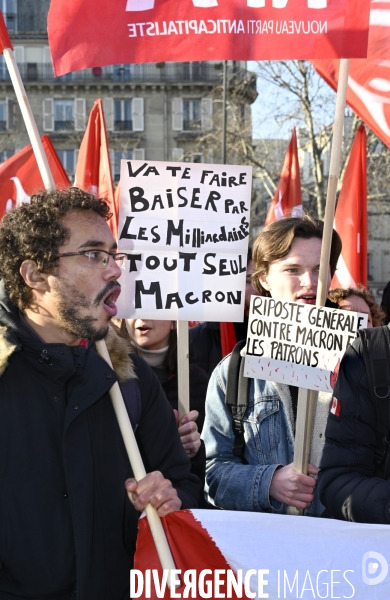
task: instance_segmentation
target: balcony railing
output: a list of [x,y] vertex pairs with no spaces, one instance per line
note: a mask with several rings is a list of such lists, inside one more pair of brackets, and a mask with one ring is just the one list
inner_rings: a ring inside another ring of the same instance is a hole
[[63,120],[55,120],[54,123],[54,130],[57,131],[74,131],[75,127],[74,121],[72,120],[67,120],[69,121]]
[[[77,71],[58,77],[54,77],[51,63],[26,63],[18,65],[20,70],[23,81],[27,84],[31,82],[66,82],[89,83],[119,83],[124,82],[141,83],[188,83],[195,82],[217,85],[222,83],[222,74],[218,64],[200,63],[162,63],[142,64],[120,65]],[[257,98],[256,83],[256,75],[246,70],[228,68],[228,80],[229,90],[245,97],[247,101],[252,102]],[[0,83],[10,81],[9,74],[4,62],[0,62]]]
[[117,131],[132,131],[133,127],[133,121],[131,120],[115,120],[114,123],[114,130]]
[[[88,69],[77,71],[58,77],[54,77],[51,63],[25,63],[18,65],[23,82],[36,81],[65,82],[69,81],[94,83],[105,82],[145,82],[155,83],[206,82],[217,83],[221,81],[221,70],[209,64],[203,64],[192,66],[185,63],[167,63],[160,68],[153,64],[116,65],[99,69]],[[0,64],[0,81],[9,81],[10,77],[4,64]]]
[[201,119],[194,119],[192,120],[183,118],[183,131],[200,131],[201,129]]

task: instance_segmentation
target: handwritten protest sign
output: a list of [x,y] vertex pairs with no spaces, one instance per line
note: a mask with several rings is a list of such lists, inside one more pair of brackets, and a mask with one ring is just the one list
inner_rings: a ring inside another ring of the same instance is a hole
[[118,302],[118,316],[123,318],[138,317],[154,319],[236,321],[243,321],[244,294],[246,273],[252,168],[241,166],[141,161],[121,161],[119,232],[119,250],[129,255],[120,282],[123,290]]
[[250,309],[245,364],[245,376],[273,381],[319,391],[331,392],[337,379],[338,370],[341,359],[347,347],[356,337],[358,330],[367,326],[367,314],[346,311],[256,296],[252,296]]

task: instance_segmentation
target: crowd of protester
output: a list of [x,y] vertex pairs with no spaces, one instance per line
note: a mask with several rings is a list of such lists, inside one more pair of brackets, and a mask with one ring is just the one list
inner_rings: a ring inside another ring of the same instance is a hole
[[[232,417],[225,402],[229,357],[222,360],[221,323],[203,322],[190,329],[190,412],[183,420],[191,422],[193,438],[203,430],[201,451],[192,450],[192,461],[196,457],[198,468],[192,471],[200,475],[199,465],[202,460],[206,467],[206,476],[201,476],[207,503],[202,505],[232,510],[288,512],[290,506],[306,510],[307,515],[322,516],[324,508],[315,490],[325,439],[325,432],[332,394],[318,393],[308,475],[296,474],[293,469],[294,438],[298,396],[298,387],[251,379],[248,407],[242,422],[244,442],[243,456],[236,456],[233,451],[235,436],[232,425]],[[287,217],[264,228],[248,253],[246,291],[243,323],[233,323],[232,329],[235,341],[246,339],[250,297],[254,294],[310,304],[315,304],[323,227],[323,223],[306,216],[300,219]],[[178,393],[176,369],[176,330],[174,321],[137,320],[122,321],[120,328],[127,332],[138,351],[155,372],[172,407],[176,410]],[[371,292],[362,285],[346,289],[329,289],[341,249],[341,241],[334,231],[332,241],[328,280],[328,307],[368,314],[367,328],[379,327],[385,319],[385,312],[376,302]]]
[[[202,323],[190,330],[190,411],[178,419],[177,335],[175,322],[143,319],[111,320],[119,288],[117,282],[125,256],[117,252],[116,244],[106,222],[109,217],[106,203],[76,188],[39,194],[4,217],[0,229],[0,599],[33,598],[68,600],[76,593],[79,600],[128,597],[128,572],[133,560],[139,514],[150,503],[162,517],[178,509],[196,507],[286,513],[293,507],[304,510],[306,515],[378,523],[390,523],[390,489],[384,474],[390,461],[378,438],[378,421],[371,395],[370,378],[360,337],[346,351],[333,394],[318,393],[308,473],[299,475],[293,468],[298,388],[256,378],[248,381],[242,420],[235,419],[226,402],[228,380],[235,364],[227,344],[245,339],[251,293],[306,304],[315,305],[324,223],[311,217],[285,218],[265,226],[248,255],[244,324]],[[329,308],[367,313],[369,329],[388,336],[380,326],[388,317],[365,287],[329,290],[341,250],[341,239],[333,230],[327,282]],[[148,475],[139,481],[134,479],[109,397],[109,390],[118,381]],[[110,368],[96,352],[94,342],[105,337],[114,367]],[[390,388],[385,377],[380,381],[388,394],[376,394],[387,401]],[[382,372],[390,370],[381,357]],[[390,343],[383,350],[390,358]]]

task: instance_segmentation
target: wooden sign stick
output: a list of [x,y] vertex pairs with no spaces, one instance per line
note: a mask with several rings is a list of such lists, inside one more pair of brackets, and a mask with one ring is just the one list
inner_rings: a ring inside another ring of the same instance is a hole
[[[16,95],[42,178],[46,190],[55,189],[55,184],[42,144],[31,108],[14,55],[6,26],[3,17],[0,11],[0,42]],[[146,474],[125,405],[117,382],[110,390],[110,395],[134,475],[137,481],[143,478]],[[156,510],[149,504],[145,510],[156,547],[163,569],[176,569],[173,558],[159,517]],[[112,366],[105,342],[101,341],[96,343],[99,354]]]
[[178,401],[179,423],[185,414],[186,414],[190,411],[189,392],[189,334],[188,321],[177,321],[177,357],[178,379]]
[[[320,263],[320,268],[316,304],[324,307],[328,292],[327,285],[334,217],[336,202],[337,187],[340,171],[342,144],[349,69],[350,59],[341,59],[336,105],[328,185]],[[316,392],[312,390],[301,389],[299,389],[293,467],[297,473],[307,473],[315,411]],[[303,514],[303,511],[294,512],[291,508],[289,513]]]

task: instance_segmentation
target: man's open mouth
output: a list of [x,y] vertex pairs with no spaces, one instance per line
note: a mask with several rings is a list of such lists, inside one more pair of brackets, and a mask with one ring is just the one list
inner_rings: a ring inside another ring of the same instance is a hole
[[116,302],[118,298],[121,291],[120,286],[116,286],[110,290],[103,298],[103,302],[105,310],[113,317],[117,314]]

